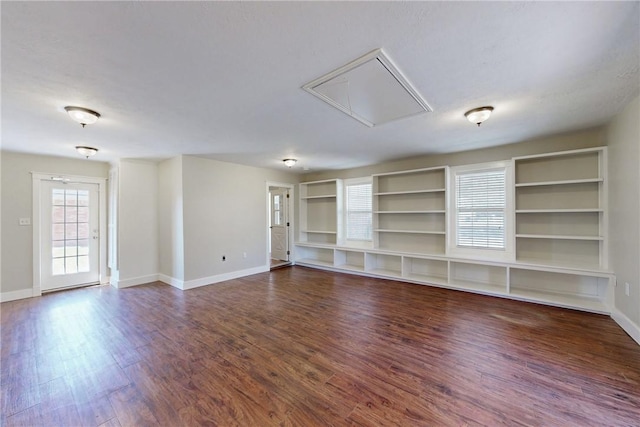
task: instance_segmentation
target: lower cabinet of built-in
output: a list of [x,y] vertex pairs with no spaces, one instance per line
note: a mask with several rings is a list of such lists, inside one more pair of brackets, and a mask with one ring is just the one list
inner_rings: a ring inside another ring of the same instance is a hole
[[401,280],[414,283],[431,285],[570,308],[601,313],[610,313],[613,277],[609,272],[603,272],[560,268],[518,263],[491,263],[451,258],[387,253],[381,251],[323,246],[296,246],[296,264],[353,273]]

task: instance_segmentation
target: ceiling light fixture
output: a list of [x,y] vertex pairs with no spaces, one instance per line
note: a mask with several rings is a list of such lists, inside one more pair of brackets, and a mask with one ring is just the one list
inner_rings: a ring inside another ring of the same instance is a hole
[[77,151],[77,152],[88,159],[90,157],[94,156],[98,151],[98,149],[96,148],[85,146],[77,146],[75,147]]
[[483,122],[489,118],[491,114],[494,109],[492,106],[484,106],[467,111],[464,115],[471,123],[474,123],[480,126],[482,122]]
[[296,164],[297,162],[297,160],[292,158],[286,158],[288,159],[284,159],[283,161],[286,166],[290,168]]
[[66,106],[64,108],[72,119],[81,124],[83,128],[88,124],[93,124],[97,121],[100,116],[98,112],[88,109],[82,107],[72,106]]

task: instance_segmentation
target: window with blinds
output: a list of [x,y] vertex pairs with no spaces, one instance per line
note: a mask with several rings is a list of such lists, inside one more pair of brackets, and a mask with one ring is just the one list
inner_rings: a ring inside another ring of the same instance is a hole
[[372,240],[372,183],[358,183],[345,186],[346,192],[346,238],[349,240],[355,240],[368,241]]
[[458,247],[494,249],[505,249],[506,186],[505,181],[505,169],[496,170],[478,171],[456,174],[456,238]]

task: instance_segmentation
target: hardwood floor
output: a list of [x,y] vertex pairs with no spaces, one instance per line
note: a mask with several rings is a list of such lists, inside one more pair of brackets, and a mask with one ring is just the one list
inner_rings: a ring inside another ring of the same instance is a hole
[[640,347],[606,316],[592,314],[422,286],[292,267],[183,292],[159,283],[119,290],[106,286],[87,288],[2,304],[1,358],[2,426],[141,426],[145,425],[294,426],[354,425],[359,426],[498,426],[638,426],[640,422]]

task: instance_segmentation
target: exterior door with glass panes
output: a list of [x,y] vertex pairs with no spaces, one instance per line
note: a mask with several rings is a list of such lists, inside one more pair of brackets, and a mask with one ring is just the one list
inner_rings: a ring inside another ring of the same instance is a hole
[[99,265],[99,184],[67,183],[56,181],[43,181],[41,190],[41,287],[42,291],[99,283],[100,276]]
[[271,232],[271,258],[284,261],[288,261],[288,229],[287,218],[288,206],[287,189],[275,189],[270,192],[271,202],[270,226]]

